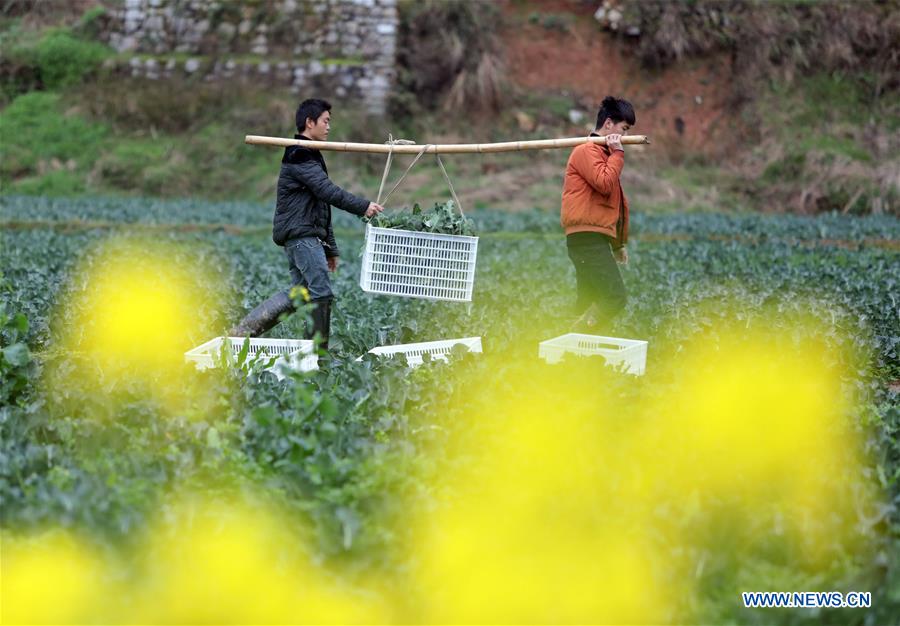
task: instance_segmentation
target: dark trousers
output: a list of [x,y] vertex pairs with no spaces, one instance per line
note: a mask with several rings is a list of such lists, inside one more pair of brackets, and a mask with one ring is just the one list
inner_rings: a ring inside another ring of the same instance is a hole
[[597,313],[597,321],[603,324],[609,321],[624,308],[628,296],[617,264],[613,256],[610,239],[600,233],[586,232],[572,234],[567,237],[567,253],[575,268],[577,288],[576,315],[582,315],[593,305]]

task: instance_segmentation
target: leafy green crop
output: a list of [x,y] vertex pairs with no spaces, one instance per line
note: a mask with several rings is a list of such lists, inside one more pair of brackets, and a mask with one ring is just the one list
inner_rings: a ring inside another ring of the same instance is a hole
[[[194,226],[215,227],[225,229],[258,229],[262,235],[271,228],[272,208],[270,204],[241,201],[215,202],[200,200],[166,200],[154,197],[138,198],[106,197],[65,198],[17,195],[0,195],[0,226],[6,220],[19,222],[44,221],[57,223],[61,226],[76,226],[84,222],[103,222],[108,224]],[[789,214],[774,215],[755,213],[687,213],[653,214],[638,212],[631,217],[631,232],[637,240],[646,235],[677,238],[737,238],[759,241],[864,243],[868,240],[900,240],[900,220],[888,215],[846,216],[835,213],[819,215],[814,217]],[[479,209],[466,213],[480,236],[519,234],[545,234],[561,236],[558,211],[533,210],[514,213],[487,209]],[[345,211],[333,211],[333,222],[336,230],[360,232],[359,218]],[[378,219],[392,219],[395,214],[390,213]],[[4,122],[0,115],[0,128]]]
[[453,201],[448,201],[442,204],[437,202],[432,210],[423,211],[417,202],[410,212],[398,212],[387,215],[381,214],[370,219],[369,223],[373,226],[377,227],[408,230],[412,231],[456,235],[474,236],[476,231],[473,221],[456,211]]
[[24,341],[28,328],[28,322],[26,317],[20,313],[11,316],[7,311],[7,304],[0,300],[0,405],[11,404],[17,404],[23,391],[29,385],[29,377],[33,374],[32,361],[28,346]]
[[[564,363],[557,369],[536,365],[537,342],[569,331],[575,280],[555,214],[476,211],[481,237],[473,306],[374,296],[358,289],[359,259],[347,253],[333,279],[337,298],[330,345],[339,365],[282,381],[244,369],[180,370],[178,382],[202,389],[192,407],[171,415],[138,394],[131,381],[121,381],[115,392],[132,400],[118,407],[71,384],[50,385],[46,373],[85,367],[79,356],[61,350],[55,334],[79,320],[76,267],[93,262],[95,245],[121,229],[133,235],[157,226],[147,238],[185,246],[193,261],[216,267],[215,280],[230,322],[289,282],[282,251],[269,240],[270,207],[245,203],[107,199],[1,198],[3,219],[53,221],[55,225],[3,229],[0,266],[0,523],[4,530],[25,531],[57,524],[71,527],[112,545],[128,544],[156,513],[169,511],[171,490],[196,488],[217,494],[240,486],[275,499],[313,527],[317,555],[386,578],[408,571],[409,513],[435,507],[435,478],[465,471],[468,457],[452,455],[452,443],[478,440],[500,422],[514,427],[519,417],[492,394],[542,407],[550,422],[573,408],[590,412],[612,404],[618,429],[672,419],[664,410],[650,416],[638,408],[651,403],[666,408],[675,389],[677,370],[658,367],[660,354],[676,354],[699,334],[717,348],[717,327],[754,328],[763,309],[775,312],[770,330],[789,351],[810,338],[795,335],[798,322],[812,319],[826,329],[814,338],[842,370],[849,403],[841,417],[864,437],[864,471],[847,473],[834,490],[876,487],[885,497],[884,511],[846,511],[846,519],[808,519],[818,537],[851,525],[880,556],[835,546],[834,565],[826,572],[785,552],[771,529],[782,522],[765,512],[734,523],[767,540],[737,553],[726,537],[718,544],[697,520],[710,519],[729,504],[712,498],[662,499],[653,518],[689,531],[683,543],[654,543],[658,554],[682,554],[703,593],[696,600],[684,599],[689,622],[746,622],[730,592],[736,586],[775,581],[785,589],[865,589],[874,592],[873,623],[888,622],[899,608],[891,590],[900,577],[899,512],[889,504],[900,498],[900,419],[896,381],[900,379],[900,332],[897,322],[899,220],[886,217],[727,215],[636,216],[629,265],[622,268],[630,302],[610,333],[650,341],[647,374],[641,379],[613,377],[598,363]],[[407,371],[400,360],[356,359],[374,346],[482,335],[485,354],[462,355]],[[429,212],[406,212],[396,227],[441,227],[457,217],[448,202]],[[786,612],[765,617],[779,623],[847,623],[847,614]],[[364,245],[361,224],[347,216],[338,241],[347,252]],[[612,460],[596,459],[611,490],[632,483]],[[303,326],[302,313],[274,328],[270,337],[296,337]],[[615,497],[599,506],[598,517],[617,514]],[[211,325],[213,302],[197,316]],[[79,219],[97,225],[69,230]],[[222,227],[192,230],[198,223]]]

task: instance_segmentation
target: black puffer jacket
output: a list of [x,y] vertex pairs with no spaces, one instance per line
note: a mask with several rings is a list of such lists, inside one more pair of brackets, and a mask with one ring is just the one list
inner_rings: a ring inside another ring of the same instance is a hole
[[[330,181],[324,159],[320,151],[299,146],[290,146],[285,149],[278,182],[276,207],[273,222],[273,241],[281,247],[292,238],[316,236],[326,244],[326,256],[335,256],[339,254],[332,226],[331,205],[360,216],[364,215],[370,201],[345,191]],[[294,135],[298,139],[308,139],[301,135]]]

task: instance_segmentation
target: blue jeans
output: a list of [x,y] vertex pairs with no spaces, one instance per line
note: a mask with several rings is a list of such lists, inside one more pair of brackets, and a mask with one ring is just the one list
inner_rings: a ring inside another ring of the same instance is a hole
[[303,237],[286,241],[284,249],[288,259],[293,286],[304,286],[309,292],[311,300],[317,300],[332,299],[333,297],[326,258],[322,242],[316,237]]

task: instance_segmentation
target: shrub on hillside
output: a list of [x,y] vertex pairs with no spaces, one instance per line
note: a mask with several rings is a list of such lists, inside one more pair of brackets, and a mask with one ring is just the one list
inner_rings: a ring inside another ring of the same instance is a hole
[[430,0],[426,2],[402,4],[397,57],[399,72],[397,82],[402,96],[394,100],[393,107],[399,115],[410,115],[416,104],[427,109],[443,108],[456,111],[471,109],[486,111],[500,110],[505,90],[502,61],[496,31],[500,14],[492,5]]
[[0,68],[0,78],[6,98],[12,99],[18,94],[40,88],[53,90],[77,84],[98,70],[102,63],[111,53],[110,49],[99,43],[80,38],[67,29],[51,29],[40,36],[13,28],[4,35],[2,40],[4,52]]
[[617,24],[616,31],[637,35],[637,51],[642,62],[649,67],[664,67],[684,58],[719,52],[730,53],[739,90],[748,88],[761,78],[777,76],[790,79],[812,71],[842,71],[868,77],[875,96],[900,86],[900,77],[895,69],[900,58],[900,4],[895,0],[879,2],[841,2],[783,3],[698,0],[691,2],[647,2],[640,0],[619,0],[623,24]]
[[41,79],[45,87],[52,89],[69,86],[78,83],[86,76],[96,71],[110,53],[109,49],[101,44],[79,39],[66,30],[55,30],[46,34],[38,43],[33,52],[33,57],[40,73]]

